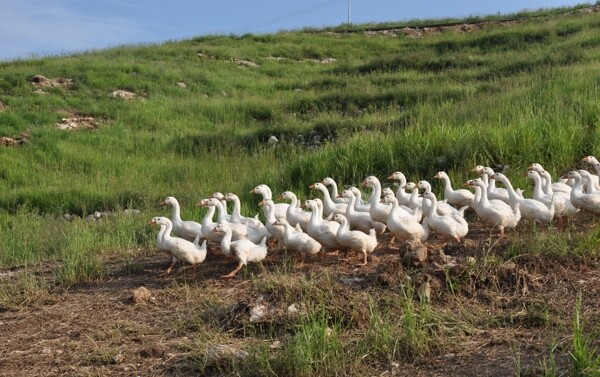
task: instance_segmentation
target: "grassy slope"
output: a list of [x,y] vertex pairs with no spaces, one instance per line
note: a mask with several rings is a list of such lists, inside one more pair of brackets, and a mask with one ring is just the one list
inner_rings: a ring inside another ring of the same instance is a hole
[[[140,208],[149,216],[163,212],[156,203],[167,195],[176,196],[182,204],[184,217],[201,217],[193,203],[216,190],[240,193],[247,213],[255,213],[257,198],[247,193],[257,183],[269,183],[276,194],[288,188],[308,196],[307,185],[328,175],[345,184],[357,184],[368,174],[383,177],[398,169],[412,179],[430,178],[437,170],[447,170],[456,181],[464,179],[475,164],[510,164],[516,173],[532,162],[541,162],[554,174],[575,166],[583,155],[597,153],[598,97],[600,38],[600,20],[593,14],[581,12],[557,16],[554,11],[507,25],[491,24],[471,33],[446,30],[419,38],[371,36],[360,33],[282,33],[273,35],[233,37],[211,36],[161,45],[124,47],[69,56],[1,63],[0,101],[9,107],[0,114],[0,133],[10,137],[26,131],[32,136],[23,148],[1,148],[0,215],[2,237],[27,246],[0,251],[3,265],[35,260],[59,252],[66,236],[51,247],[26,237],[35,225],[50,236],[79,233],[47,220],[65,212],[86,213],[130,207]],[[271,133],[286,141],[296,134],[309,135],[314,129],[335,141],[315,152],[280,144],[276,150],[265,148],[265,141]],[[100,129],[61,133],[53,125],[71,112],[103,119]],[[50,88],[47,95],[36,94],[29,78],[36,74],[74,79],[72,89]],[[136,223],[136,240],[113,243],[115,251],[136,243],[145,248],[153,236],[141,221]],[[109,92],[123,88],[144,97],[144,101],[124,101],[110,97]],[[254,61],[261,67],[241,68],[234,58]],[[320,64],[309,59],[336,58],[333,64]],[[279,62],[269,56],[286,58]],[[187,88],[175,85],[182,80]]]

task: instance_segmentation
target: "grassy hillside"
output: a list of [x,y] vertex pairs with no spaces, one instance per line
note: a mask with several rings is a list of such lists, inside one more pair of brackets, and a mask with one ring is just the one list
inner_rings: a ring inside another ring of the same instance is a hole
[[[0,102],[6,106],[0,113],[0,135],[15,138],[25,133],[28,137],[22,147],[1,147],[0,212],[2,237],[18,243],[37,243],[13,230],[24,227],[27,234],[36,225],[50,234],[58,226],[47,220],[68,212],[84,216],[93,212],[137,208],[148,215],[164,212],[157,203],[169,194],[181,201],[184,217],[201,217],[193,203],[217,190],[240,193],[246,213],[255,213],[257,198],[247,192],[258,183],[268,183],[276,193],[289,189],[308,196],[308,185],[328,175],[345,184],[357,184],[367,175],[385,176],[400,169],[411,179],[430,179],[437,170],[447,170],[455,181],[461,182],[475,164],[508,165],[517,173],[532,162],[540,162],[555,175],[577,165],[582,156],[597,153],[599,114],[598,87],[600,80],[600,18],[583,8],[539,12],[501,23],[501,17],[483,19],[474,30],[450,26],[418,29],[420,34],[401,32],[403,24],[390,34],[369,29],[290,32],[271,35],[208,36],[160,45],[124,47],[74,55],[1,63]],[[2,250],[2,264],[18,263],[59,251],[52,241],[29,246],[29,252]],[[96,130],[60,131],[55,124],[70,116],[92,116],[99,122]],[[40,88],[30,82],[34,75],[72,80],[72,85]],[[298,146],[298,134],[306,140],[317,134],[325,141],[317,149]],[[130,243],[147,245],[153,233],[138,225],[140,236]],[[128,90],[138,97],[128,101],[109,95],[116,90]],[[282,141],[274,148],[268,148],[266,141],[273,134]]]

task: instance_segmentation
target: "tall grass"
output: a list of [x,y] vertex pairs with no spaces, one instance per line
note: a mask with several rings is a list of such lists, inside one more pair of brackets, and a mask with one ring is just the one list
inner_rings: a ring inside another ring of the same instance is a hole
[[[448,170],[453,180],[463,181],[474,165],[510,165],[515,175],[532,162],[541,162],[554,176],[580,164],[580,157],[600,151],[593,142],[598,136],[599,111],[597,82],[600,45],[597,33],[600,24],[594,15],[579,12],[554,18],[555,10],[525,15],[514,26],[489,25],[474,33],[444,32],[419,38],[371,36],[360,33],[283,33],[261,36],[209,36],[158,45],[125,47],[66,56],[0,63],[0,101],[9,107],[0,113],[0,136],[30,135],[25,145],[17,148],[0,148],[0,220],[13,230],[16,246],[0,256],[0,266],[33,262],[65,253],[60,248],[98,249],[82,228],[77,245],[54,240],[64,227],[47,220],[67,212],[84,216],[93,212],[135,207],[151,214],[159,213],[158,201],[168,195],[178,197],[185,217],[199,219],[203,214],[192,204],[216,191],[239,193],[245,215],[257,213],[257,198],[247,192],[261,182],[271,185],[274,193],[290,190],[309,196],[307,185],[330,175],[345,184],[357,184],[370,174],[382,178],[399,169],[412,179],[430,179],[437,170]],[[101,121],[98,129],[66,132],[55,130],[55,123],[72,114],[90,115]],[[29,79],[36,74],[74,79],[70,88],[42,88],[47,94],[37,94]],[[318,132],[327,142],[315,151],[290,142],[299,135],[308,138]],[[140,97],[127,102],[109,95],[116,89],[130,90]],[[234,59],[252,60],[260,66],[253,68],[240,67]],[[266,146],[268,136],[275,135],[283,141],[273,149]],[[122,248],[122,239],[112,239],[103,250]],[[336,58],[330,65],[317,62],[321,58]],[[42,233],[44,242],[34,236]]]

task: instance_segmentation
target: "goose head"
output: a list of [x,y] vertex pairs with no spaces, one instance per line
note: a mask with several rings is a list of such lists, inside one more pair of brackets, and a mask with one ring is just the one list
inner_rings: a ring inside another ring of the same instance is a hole
[[334,185],[335,183],[335,182],[332,178],[328,177],[327,176],[324,180],[323,178],[322,184],[327,185],[325,186]]
[[168,218],[160,216],[156,216],[158,217],[153,217],[151,221],[150,222],[151,225],[167,225],[170,221]]
[[176,198],[172,197],[173,196],[169,196],[164,199],[165,200],[160,201],[160,203],[158,204],[165,205],[173,205],[177,203],[178,203]]
[[345,197],[346,198],[350,198],[355,197],[355,195],[352,190],[348,189],[346,189],[344,190],[338,194],[338,197],[341,198]]
[[398,171],[397,171],[393,173],[386,179],[391,180],[399,180],[403,182],[407,181],[406,180],[405,176],[402,172]]
[[476,173],[479,174],[483,174],[485,167],[481,165],[477,165],[476,167],[471,170],[471,171]]
[[232,201],[236,199],[237,198],[239,199],[237,195],[233,193],[228,193],[224,195],[223,198],[228,201]]
[[581,179],[581,175],[576,171],[569,171],[569,172],[562,176],[561,178],[566,179],[573,179],[577,181]]
[[211,231],[212,232],[222,234],[220,233],[224,233],[231,232],[231,228],[226,224],[218,224],[220,225],[216,225]]
[[395,195],[391,194],[386,194],[380,201],[380,203],[392,203],[395,201],[397,202]]
[[538,172],[538,173],[544,171],[544,170],[541,164],[537,163],[532,163],[528,168],[528,170],[532,170]]
[[368,176],[361,184],[362,187],[374,187],[379,184],[379,180],[374,176]]
[[444,179],[448,177],[448,176],[445,172],[441,171],[437,172],[433,177],[433,178],[440,179]]
[[309,186],[310,189],[323,190],[327,190],[324,184],[320,182],[317,182]]
[[341,224],[343,224],[348,221],[347,220],[345,216],[341,214],[338,213],[334,214],[334,215],[332,220],[337,222]]
[[217,199],[220,200],[224,200],[225,196],[220,192],[214,192],[212,195],[212,197]]
[[595,164],[599,162],[596,158],[596,157],[590,155],[585,157],[581,160],[584,162],[586,162],[591,164]]

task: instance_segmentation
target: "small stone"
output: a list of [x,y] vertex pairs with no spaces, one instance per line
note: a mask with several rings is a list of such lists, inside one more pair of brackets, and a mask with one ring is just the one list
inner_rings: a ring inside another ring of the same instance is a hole
[[141,214],[141,210],[135,209],[125,209],[123,212],[124,214],[129,215],[134,215]]
[[124,359],[124,355],[123,355],[120,350],[116,355],[113,356],[112,360],[114,364],[120,364]]
[[296,314],[298,313],[298,309],[295,304],[291,304],[286,310],[286,313],[289,314]]
[[267,142],[270,146],[272,146],[278,143],[279,141],[277,137],[273,135],[271,136],[270,137]]
[[152,299],[152,295],[148,289],[142,286],[133,290],[132,291],[132,296],[131,298],[133,302],[134,303],[138,304],[146,301]]
[[233,347],[228,345],[216,345],[208,348],[206,352],[206,356],[207,360],[213,362],[225,359],[233,359],[242,360],[248,358],[248,352]]
[[183,82],[177,82],[177,84],[176,85],[181,88],[185,88],[187,87],[185,83]]
[[271,349],[277,349],[282,348],[283,345],[281,341],[277,340],[276,340],[270,344],[269,347]]
[[475,265],[476,261],[477,260],[473,257],[470,256],[466,258],[467,265],[471,266]]
[[263,319],[264,318],[268,311],[267,307],[264,305],[260,304],[251,308],[250,313],[250,322],[257,322]]
[[330,327],[328,327],[325,329],[325,333],[326,337],[328,337],[332,335],[333,331]]

